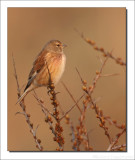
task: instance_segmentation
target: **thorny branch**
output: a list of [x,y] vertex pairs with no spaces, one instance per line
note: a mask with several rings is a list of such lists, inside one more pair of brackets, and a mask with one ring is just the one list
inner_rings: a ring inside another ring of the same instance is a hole
[[[43,147],[40,145],[41,141],[41,140],[37,138],[36,134],[37,128],[35,130],[33,129],[33,125],[30,120],[30,114],[27,114],[26,111],[26,106],[24,102],[24,100],[23,100],[19,103],[22,110],[22,112],[18,112],[15,114],[23,114],[25,117],[27,123],[30,129],[31,134],[32,134],[34,139],[36,143],[36,147],[41,151],[43,151]],[[18,99],[22,96],[21,95],[19,84],[16,70],[14,58],[12,53],[13,64],[14,70],[14,74],[16,81],[17,85],[17,89]]]

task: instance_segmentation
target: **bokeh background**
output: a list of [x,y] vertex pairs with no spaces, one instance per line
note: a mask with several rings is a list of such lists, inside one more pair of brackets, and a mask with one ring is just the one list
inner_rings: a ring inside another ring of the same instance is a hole
[[[15,115],[16,112],[21,111],[20,105],[14,105],[17,101],[17,90],[12,61],[12,52],[13,52],[16,65],[19,82],[23,92],[24,86],[27,82],[28,75],[31,69],[33,61],[44,45],[50,40],[57,39],[69,46],[64,50],[67,58],[66,68],[61,80],[66,84],[76,100],[83,94],[82,85],[74,67],[77,67],[84,79],[87,80],[88,84],[92,84],[93,79],[96,71],[100,69],[101,65],[99,57],[103,58],[102,54],[94,50],[90,45],[83,41],[74,29],[75,27],[87,37],[97,42],[97,46],[104,47],[105,50],[109,51],[113,50],[113,56],[120,57],[126,62],[126,8],[8,8],[8,147],[8,151],[37,151],[34,140],[25,121],[23,115]],[[117,64],[111,59],[109,59],[103,71],[104,74],[120,73],[120,76],[107,77],[101,78],[98,82],[93,95],[93,98],[100,98],[100,100],[97,104],[103,110],[105,115],[109,115],[113,119],[117,120],[119,124],[126,123],[126,72],[125,68]],[[42,143],[41,143],[46,151],[55,151],[57,144],[53,140],[53,135],[52,135],[48,125],[44,121],[44,116],[39,105],[37,103],[32,92],[25,97],[25,101],[27,106],[27,113],[31,113],[31,120],[36,128],[38,124],[40,125],[37,132],[37,136],[41,139]],[[92,131],[89,133],[90,144],[94,149],[96,151],[105,151],[109,145],[108,140],[104,133],[103,129],[99,127],[99,122],[93,110],[89,109],[86,115],[86,123],[87,129]],[[56,91],[60,92],[58,98],[64,111],[67,111],[74,103],[60,82],[56,85]],[[70,132],[71,134],[70,128],[63,119],[62,124],[64,129],[65,145],[65,151],[72,151],[72,146]],[[43,99],[48,109],[52,112],[52,108],[46,88],[40,88],[35,90],[39,97]],[[69,115],[75,126],[78,124],[79,112],[75,107]],[[121,131],[110,125],[110,134],[114,136]],[[119,144],[123,144],[126,143],[126,135],[124,135],[119,139]]]

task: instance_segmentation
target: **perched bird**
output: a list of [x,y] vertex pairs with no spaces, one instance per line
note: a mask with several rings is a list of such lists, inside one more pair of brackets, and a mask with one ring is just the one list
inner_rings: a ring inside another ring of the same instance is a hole
[[[33,64],[33,67],[30,72],[29,75],[27,84],[22,95],[18,100],[17,103],[21,102],[28,93],[37,87],[46,86],[49,84],[49,79],[51,76],[51,81],[55,84],[59,81],[65,69],[66,59],[66,57],[63,51],[63,48],[67,46],[66,45],[61,43],[59,40],[51,40],[46,44],[42,50],[38,55]],[[50,73],[50,77],[49,75]]]

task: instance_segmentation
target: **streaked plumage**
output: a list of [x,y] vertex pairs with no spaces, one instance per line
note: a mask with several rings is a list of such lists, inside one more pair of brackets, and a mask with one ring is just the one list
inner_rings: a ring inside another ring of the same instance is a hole
[[[65,68],[66,58],[65,54],[63,52],[63,48],[67,45],[63,45],[60,41],[56,40],[51,40],[53,41],[48,42],[39,54],[35,60],[33,64],[33,68],[32,68],[28,78],[28,82],[24,90],[24,92],[20,98],[18,99],[17,103],[18,103],[32,90],[38,87],[45,86],[47,86],[49,82],[49,77],[48,70],[49,68],[49,71],[51,75],[51,79],[55,85],[58,81],[59,81],[63,73]],[[48,68],[47,67],[48,65]]]

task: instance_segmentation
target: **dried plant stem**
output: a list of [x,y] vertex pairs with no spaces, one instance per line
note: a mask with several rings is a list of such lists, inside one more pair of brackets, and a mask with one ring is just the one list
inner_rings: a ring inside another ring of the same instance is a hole
[[58,144],[59,146],[60,147],[55,150],[59,151],[63,151],[64,143],[65,143],[64,138],[62,132],[63,134],[63,127],[61,126],[59,114],[58,107],[59,103],[57,102],[56,95],[57,93],[55,91],[55,87],[53,82],[52,81],[50,72],[48,66],[47,62],[46,61],[47,70],[48,68],[49,80],[48,86],[47,89],[48,87],[48,92],[50,95],[51,96],[50,99],[52,102],[54,112],[53,113],[53,117],[54,117],[56,121],[55,128],[55,133],[54,142],[55,140]]
[[75,151],[77,151],[76,138],[76,133],[75,128],[72,121],[71,120],[68,115],[67,113],[66,116],[64,116],[66,120],[66,124],[69,124],[70,126],[71,132],[70,136],[71,134],[72,136],[71,142],[73,143],[72,149]]
[[70,112],[71,112],[72,109],[76,106],[77,106],[77,105],[82,98],[83,98],[85,94],[83,94],[72,107],[67,111],[64,113],[63,111],[63,115],[60,119],[60,121]]
[[109,143],[112,143],[112,140],[110,135],[108,131],[108,127],[105,126],[105,121],[103,115],[102,116],[99,108],[93,101],[91,97],[91,102],[93,106],[93,107],[91,108],[95,110],[96,116],[100,121],[100,122],[99,126],[104,129],[105,135],[108,137]]
[[104,57],[108,57],[112,59],[118,64],[126,66],[126,64],[124,61],[123,62],[121,58],[117,58],[113,56],[111,52],[109,52],[105,51],[103,47],[98,47],[94,41],[84,37],[85,36],[76,29],[74,30],[79,34],[82,39],[93,47],[93,49],[94,49],[102,53]]
[[93,81],[93,85],[89,87],[90,91],[89,90],[89,94],[92,94],[93,91],[99,78],[101,77],[101,75],[103,68],[105,65],[108,59],[107,57],[102,64],[101,69],[100,67],[100,71],[96,71],[96,76]]
[[[115,76],[119,75],[118,73],[110,74],[104,74],[102,73],[108,59],[112,59],[118,64],[122,66],[126,66],[126,62],[125,62],[120,58],[116,58],[116,57],[112,55],[112,52],[104,51],[106,50],[102,47],[98,47],[94,41],[87,38],[82,34],[76,30],[77,32],[83,40],[93,47],[93,49],[101,53],[105,57],[104,62],[98,53],[98,56],[101,63],[101,66],[98,72],[97,70],[96,73],[91,85],[87,86],[87,81],[83,79],[78,69],[76,67],[76,70],[82,83],[82,88],[84,92],[80,97],[76,100],[73,95],[65,84],[65,83],[62,82],[62,84],[74,103],[72,107],[71,105],[68,110],[64,112],[57,99],[57,93],[60,93],[55,91],[55,87],[53,82],[51,78],[51,74],[48,67],[47,61],[45,61],[49,76],[48,85],[47,87],[51,102],[53,109],[52,113],[47,109],[45,104],[44,103],[38,96],[34,90],[34,96],[38,103],[45,117],[45,122],[48,123],[50,129],[53,135],[53,139],[58,145],[59,146],[55,149],[58,151],[63,151],[64,149],[64,145],[65,143],[63,135],[63,128],[61,124],[63,119],[65,118],[66,122],[70,127],[71,131],[70,135],[72,136],[71,140],[72,144],[72,149],[75,151],[79,151],[83,150],[88,151],[93,151],[93,148],[91,147],[89,133],[87,130],[85,120],[86,122],[86,117],[87,109],[93,109],[96,114],[96,117],[99,121],[99,126],[103,129],[104,133],[107,138],[109,142],[108,149],[107,147],[106,151],[123,151],[127,144],[123,144],[119,145],[118,143],[119,139],[126,131],[126,126],[124,122],[122,125],[117,124],[117,121],[110,118],[110,116],[106,116],[104,115],[102,110],[98,107],[97,102],[99,98],[95,99],[94,97],[93,99],[93,93],[96,87],[98,80],[103,77]],[[33,122],[32,124],[30,120],[30,116],[31,115],[26,112],[26,106],[23,99],[19,104],[22,110],[21,112],[16,112],[16,114],[14,115],[22,114],[25,118],[31,133],[32,134],[36,144],[36,147],[41,151],[43,151],[43,147],[41,145],[41,140],[37,138],[36,133],[39,126],[38,124],[35,130],[33,127]],[[72,121],[68,114],[71,113],[76,106],[79,111],[79,116],[77,125],[75,126]],[[17,86],[17,90],[18,100],[21,96],[21,90],[19,85],[18,78],[16,70],[15,63],[13,55],[12,56],[13,60],[14,74],[16,80]],[[116,134],[116,135],[113,139],[107,126],[106,127],[106,122],[108,126],[113,124],[116,128],[120,129],[120,133]],[[82,105],[79,104],[80,100],[82,103]],[[60,114],[62,114],[61,118]]]
[[[38,126],[37,126],[35,130],[33,129],[33,125],[30,120],[30,114],[27,114],[26,111],[26,106],[24,102],[24,100],[23,100],[19,103],[22,110],[22,112],[18,112],[15,114],[23,114],[25,117],[27,123],[30,129],[31,134],[32,134],[34,139],[36,143],[36,147],[41,151],[43,151],[43,147],[40,145],[41,141],[41,140],[37,138],[36,134]],[[14,58],[12,53],[13,65],[14,69],[14,73],[17,85],[17,89],[18,99],[22,96],[21,95],[19,84],[16,70]]]
[[81,114],[81,110],[80,107],[71,93],[64,83],[63,81],[62,83],[63,85],[66,90],[70,96],[71,98],[74,102],[78,108]]
[[[38,97],[35,91],[34,92],[34,96],[38,102],[41,108],[43,113],[44,113],[45,117],[45,122],[49,124],[47,125],[51,126],[49,128],[52,132],[55,137],[57,137],[57,133],[55,132],[55,128],[53,126],[53,121],[51,117],[52,116],[52,118],[53,116],[55,120],[55,118],[53,114],[45,107],[43,103]],[[60,147],[61,147],[59,143],[58,142],[59,146]],[[50,116],[48,115],[52,115],[51,116]]]
[[37,95],[34,89],[34,96],[37,101],[39,104],[44,114],[47,115],[47,113],[51,115],[53,117],[54,117],[53,113],[52,113],[44,106],[43,102]]
[[[85,150],[92,150],[92,147],[89,146],[89,141],[87,133],[87,131],[86,127],[84,123],[85,119],[85,115],[87,107],[87,105],[84,105],[83,110],[81,110],[78,104],[78,101],[80,101],[80,99],[81,99],[86,95],[84,94],[82,95],[77,102],[76,101],[75,99],[65,84],[62,82],[63,85],[66,90],[69,94],[72,99],[75,103],[79,110],[81,115],[80,116],[79,121],[79,125],[75,128],[77,129],[77,133],[75,134],[75,138],[73,144],[73,149],[79,151],[80,151],[80,147],[81,143],[84,143],[85,147]],[[68,114],[72,109],[74,106],[72,106],[70,110],[69,109]],[[66,112],[65,114],[67,114]]]
[[106,122],[107,120],[110,125],[114,125],[116,128],[123,129],[125,128],[125,123],[121,124],[123,125],[118,125],[116,120],[112,120],[109,116],[104,116],[104,120],[105,118]]
[[82,78],[78,70],[79,69],[76,69],[79,76],[83,85],[83,89],[87,95],[84,101],[84,104],[88,99],[89,101],[92,105],[92,106],[91,108],[95,110],[96,116],[100,121],[100,122],[99,126],[104,129],[106,137],[107,136],[110,144],[111,142],[112,144],[112,140],[108,131],[108,127],[105,126],[105,121],[102,113],[99,108],[96,104],[92,98],[92,94],[96,85],[97,82],[100,77],[101,74],[104,66],[105,66],[106,63],[108,58],[106,58],[103,63],[101,67],[99,72],[96,73],[96,77],[94,78],[92,86],[88,87],[90,88],[88,89],[86,84],[88,83],[84,80]]
[[113,141],[112,142],[109,146],[107,150],[107,151],[111,151],[114,146],[115,148],[115,146],[118,142],[118,141],[121,136],[121,134],[122,136],[125,131],[126,133],[126,128],[125,128],[121,131],[123,132],[118,133],[116,136],[115,140]]
[[112,146],[112,151],[115,151],[117,150],[120,151],[118,150],[123,151],[123,148],[127,147],[126,146],[126,144],[121,144],[123,145],[117,145],[113,147]]
[[[69,117],[68,113],[72,111],[71,110],[76,106],[76,104],[72,106],[68,111],[64,113],[63,109],[61,108],[63,107],[60,108],[62,113],[62,118],[61,116],[60,121],[63,120],[64,117],[66,120],[66,124],[69,124],[70,125],[71,133],[70,135],[72,135],[72,139],[71,140],[74,144],[75,140],[75,129],[73,123]],[[77,149],[74,145],[72,148],[74,151],[77,151]],[[78,99],[77,103],[80,101],[83,96],[83,95]]]
[[77,127],[78,136],[77,134],[77,140],[79,140],[80,144],[79,142],[78,146],[82,144],[80,143],[83,143],[86,151],[92,151],[93,149],[94,148],[90,147],[89,139],[87,129],[85,125],[85,119],[87,108],[89,101],[89,99],[85,100],[87,101],[83,101],[83,109],[79,119],[79,125]]
[[120,74],[116,73],[113,73],[115,74],[112,74],[100,75],[100,77],[105,77],[114,76],[118,76]]
[[[95,110],[96,116],[100,121],[100,122],[99,126],[104,129],[105,133],[105,134],[108,138],[110,144],[107,150],[107,151],[111,151],[112,149],[118,141],[118,140],[120,137],[126,130],[125,124],[121,125],[122,126],[117,125],[116,121],[112,121],[109,116],[108,118],[106,115],[106,118],[103,114],[103,111],[101,110],[100,109],[93,100],[92,98],[92,94],[95,88],[96,84],[98,80],[101,76],[102,71],[104,66],[105,66],[106,63],[108,58],[106,58],[102,64],[101,69],[100,67],[100,71],[96,71],[96,77],[94,78],[92,86],[91,85],[88,89],[87,87],[86,83],[87,84],[85,80],[83,80],[78,70],[76,69],[79,76],[83,85],[83,89],[88,96],[84,101],[85,104],[88,99],[89,98],[90,98],[90,102],[92,105],[92,107],[91,108]],[[108,131],[108,127],[105,126],[105,120],[109,121],[109,123],[113,124],[118,128],[123,129],[121,133],[117,134],[115,140],[113,141]]]

